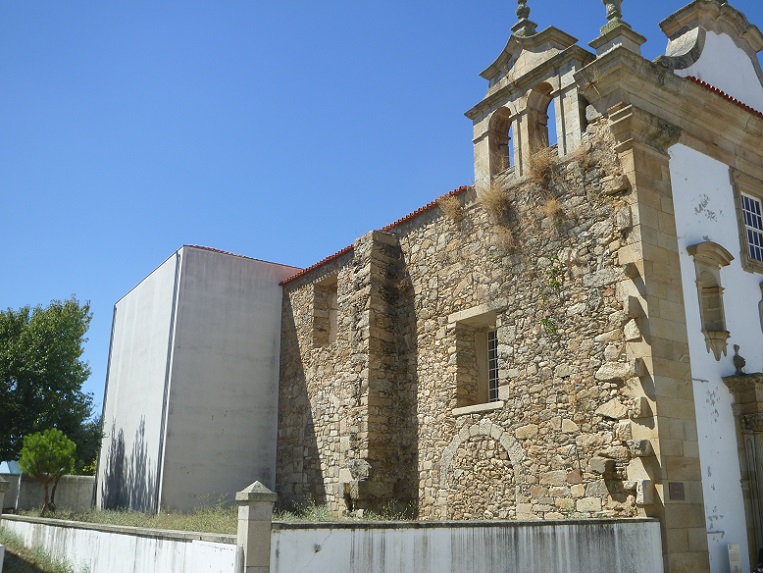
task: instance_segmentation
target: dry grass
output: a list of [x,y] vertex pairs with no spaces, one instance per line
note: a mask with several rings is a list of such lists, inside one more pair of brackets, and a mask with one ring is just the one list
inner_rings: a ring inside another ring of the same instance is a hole
[[452,195],[448,195],[438,199],[437,202],[439,207],[445,216],[455,222],[461,221],[463,218],[463,207],[457,197]]
[[46,517],[50,518],[90,523],[137,527],[149,529],[188,531],[208,533],[233,534],[237,533],[237,508],[218,505],[213,507],[205,507],[197,509],[190,513],[170,513],[148,514],[131,511],[109,510],[99,510],[93,509],[86,512],[77,512],[59,511]]
[[551,220],[556,223],[560,222],[563,218],[564,213],[562,205],[558,198],[554,197],[549,197],[540,208],[543,216]]
[[546,184],[551,178],[553,171],[555,159],[553,148],[547,147],[531,155],[529,159],[529,176],[532,181],[541,185]]
[[507,251],[513,251],[518,247],[513,233],[510,228],[499,226],[494,227],[496,245]]
[[478,194],[478,200],[482,207],[498,221],[505,221],[508,217],[510,209],[510,199],[506,189],[498,180],[493,180],[487,188]]

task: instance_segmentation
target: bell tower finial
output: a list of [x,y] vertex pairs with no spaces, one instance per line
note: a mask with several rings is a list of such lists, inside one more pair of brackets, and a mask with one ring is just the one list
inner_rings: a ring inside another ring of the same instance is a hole
[[512,28],[514,35],[521,36],[530,36],[536,33],[537,25],[529,19],[530,9],[527,5],[527,0],[518,0],[518,6],[516,13],[519,19],[517,23]]
[[622,46],[635,53],[640,54],[640,47],[647,39],[633,30],[630,25],[622,19],[622,9],[621,7],[623,0],[601,0],[606,8],[607,23],[600,30],[600,36],[588,44],[596,49],[598,55],[600,56],[616,46]]
[[602,28],[602,32],[609,30],[617,26],[623,26],[630,27],[627,23],[622,20],[622,10],[621,5],[623,0],[602,0],[605,5],[606,9],[607,24]]

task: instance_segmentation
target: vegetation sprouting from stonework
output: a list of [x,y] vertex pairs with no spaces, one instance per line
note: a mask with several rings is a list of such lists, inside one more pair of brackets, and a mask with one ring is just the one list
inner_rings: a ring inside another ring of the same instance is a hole
[[[333,513],[377,511],[387,501],[413,507],[418,518],[515,519],[638,515],[633,493],[625,489],[628,423],[612,413],[626,408],[602,408],[609,403],[629,404],[625,380],[594,376],[600,369],[626,363],[623,329],[626,318],[615,284],[624,276],[610,247],[622,239],[615,219],[622,200],[610,192],[608,180],[621,173],[604,121],[591,124],[580,149],[561,158],[550,152],[535,158],[536,174],[518,180],[511,170],[498,175],[486,189],[467,191],[450,205],[427,211],[383,233],[369,234],[356,241],[353,255],[286,286],[284,297],[284,339],[281,362],[281,427],[277,492],[297,503],[312,499]],[[477,352],[467,346],[487,327],[497,331],[500,408],[453,414],[472,393],[458,390],[477,369]],[[339,308],[337,342],[315,349],[309,340],[313,283],[328,273],[337,273]],[[458,313],[490,308],[493,314],[459,326]]]

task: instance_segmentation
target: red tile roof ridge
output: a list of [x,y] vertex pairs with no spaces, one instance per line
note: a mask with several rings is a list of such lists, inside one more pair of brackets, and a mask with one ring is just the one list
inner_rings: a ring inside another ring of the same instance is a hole
[[415,218],[419,215],[436,207],[439,201],[447,197],[461,195],[471,188],[468,186],[461,186],[449,192],[403,217],[388,225],[379,230],[384,231],[389,231],[401,225],[406,222]]
[[687,79],[716,94],[759,118],[763,119],[763,112],[760,111],[746,104],[720,89],[694,76],[686,76]]
[[340,257],[345,254],[354,250],[354,245],[350,245],[337,252],[308,267],[280,282],[281,286],[293,281],[318,268]]
[[[437,206],[439,201],[447,197],[454,196],[458,196],[469,190],[471,186],[461,186],[441,196],[429,203],[390,224],[380,229],[381,231],[386,232],[395,228],[425,212],[430,210]],[[281,282],[280,285],[284,285],[328,263],[353,250],[353,245],[349,245],[336,253],[310,266]]]

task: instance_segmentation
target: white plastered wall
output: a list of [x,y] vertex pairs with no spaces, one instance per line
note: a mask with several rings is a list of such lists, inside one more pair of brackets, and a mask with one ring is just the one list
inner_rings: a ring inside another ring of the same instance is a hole
[[234,493],[257,481],[274,490],[277,428],[277,410],[282,290],[278,283],[294,274],[298,269],[194,247],[183,247],[176,323],[172,357],[160,509],[189,509],[207,501],[231,500]]
[[[735,373],[732,361],[734,344],[741,345],[740,353],[747,361],[746,372],[763,372],[763,335],[758,315],[761,276],[743,270],[740,260],[741,247],[734,195],[728,166],[683,145],[675,145],[670,150],[670,167],[690,352],[702,476],[703,493],[712,573],[728,573],[728,544],[739,544],[743,556],[747,555],[746,529],[734,416],[732,410],[733,397],[721,378]],[[727,328],[731,335],[728,341],[728,354],[719,361],[707,349],[701,327],[694,261],[686,248],[704,241],[712,241],[721,245],[736,258],[731,264],[720,271]],[[747,560],[743,558],[743,572],[749,572]]]
[[162,416],[177,266],[177,258],[175,254],[115,304],[106,393],[103,414],[104,437],[99,458],[97,486],[97,507],[123,506],[139,510],[149,510],[155,504],[162,428]]
[[705,43],[702,53],[697,62],[684,69],[676,70],[676,74],[682,77],[693,76],[710,84],[720,89],[744,103],[758,110],[763,110],[763,90],[753,62],[745,52],[738,48],[730,36],[708,31],[705,38]]

